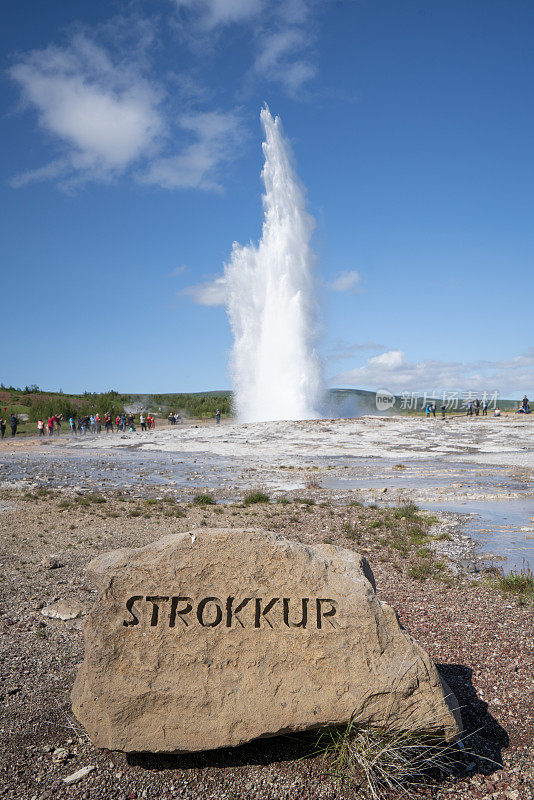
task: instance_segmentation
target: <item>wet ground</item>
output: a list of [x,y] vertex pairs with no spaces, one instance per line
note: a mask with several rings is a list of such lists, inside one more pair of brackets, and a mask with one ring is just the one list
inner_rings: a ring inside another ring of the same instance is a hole
[[153,495],[160,488],[173,491],[179,499],[188,500],[199,490],[214,491],[219,500],[235,500],[245,490],[261,486],[272,494],[312,488],[335,502],[344,503],[356,499],[366,503],[395,504],[412,501],[425,508],[460,515],[464,533],[474,537],[491,560],[503,565],[505,571],[520,569],[526,563],[534,564],[534,471],[532,467],[534,436],[534,425],[514,420],[452,420],[444,424],[439,420],[366,418],[359,420],[329,420],[301,423],[262,423],[254,425],[188,426],[167,427],[148,434],[134,433],[41,440],[31,447],[10,449],[7,442],[0,456],[0,482],[5,485],[37,483],[51,487],[89,489],[120,489]]

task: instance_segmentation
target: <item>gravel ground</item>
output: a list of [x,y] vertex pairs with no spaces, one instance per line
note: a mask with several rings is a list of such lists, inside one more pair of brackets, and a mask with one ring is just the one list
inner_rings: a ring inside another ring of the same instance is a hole
[[[313,488],[300,498],[288,493],[291,502],[245,507],[237,503],[202,507],[165,498],[162,491],[141,497],[111,493],[97,495],[80,492],[11,489],[0,498],[0,523],[2,531],[0,621],[0,797],[42,800],[46,798],[159,798],[201,798],[211,800],[361,797],[354,788],[337,786],[330,778],[322,758],[314,754],[316,737],[286,737],[257,741],[238,749],[170,757],[142,755],[134,757],[94,749],[70,711],[69,694],[83,651],[80,617],[64,621],[43,616],[43,607],[62,599],[83,616],[96,595],[84,579],[84,567],[96,553],[119,547],[143,545],[166,534],[199,527],[262,527],[308,543],[327,541],[366,553],[375,574],[380,596],[396,609],[402,622],[440,666],[442,673],[460,701],[467,737],[456,775],[442,776],[437,784],[421,790],[421,795],[439,798],[497,798],[501,800],[534,800],[534,685],[534,609],[500,596],[487,573],[458,574],[459,555],[468,555],[469,543],[458,537],[452,520],[422,523],[432,555],[423,557],[408,543],[402,552],[398,550],[398,536],[406,534],[408,521],[392,517],[390,510],[335,503]],[[89,765],[95,768],[71,786],[62,779]],[[422,561],[430,565],[425,581],[409,577]]]

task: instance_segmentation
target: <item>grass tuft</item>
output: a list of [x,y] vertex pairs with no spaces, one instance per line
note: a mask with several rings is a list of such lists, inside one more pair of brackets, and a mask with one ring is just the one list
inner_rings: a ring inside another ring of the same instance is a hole
[[420,519],[418,514],[419,508],[413,503],[411,502],[407,504],[394,509],[393,512],[393,516],[397,519],[404,519],[412,521],[416,521]]
[[409,576],[417,580],[424,581],[433,574],[433,566],[431,560],[423,558],[413,561],[408,571]]
[[263,503],[269,503],[270,499],[267,494],[260,490],[256,490],[248,493],[243,500],[243,506],[249,506],[254,504]]
[[193,504],[199,506],[215,505],[216,501],[211,494],[203,493],[205,494],[201,493],[196,495],[193,499]]
[[372,725],[359,725],[352,719],[347,725],[325,729],[319,736],[318,747],[330,776],[339,786],[362,791],[362,796],[375,800],[413,796],[440,774],[451,774],[462,760],[462,752],[456,744],[448,744],[422,730],[398,731],[392,724]]
[[509,575],[504,575],[502,570],[497,582],[498,587],[504,596],[510,595],[514,596],[521,605],[534,605],[534,573],[530,568],[529,563],[524,563],[519,572],[512,571]]

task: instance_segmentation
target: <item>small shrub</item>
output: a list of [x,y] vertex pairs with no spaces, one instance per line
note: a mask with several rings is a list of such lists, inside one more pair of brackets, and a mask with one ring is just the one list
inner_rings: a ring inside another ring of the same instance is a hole
[[294,498],[294,503],[309,506],[314,506],[316,501],[312,498]]
[[128,516],[131,517],[138,517],[142,515],[140,510],[138,509],[133,509],[129,512]]
[[291,503],[291,499],[287,497],[282,497],[278,499],[278,503],[284,505],[288,505]]
[[436,541],[451,541],[453,537],[452,537],[450,533],[446,531],[442,531],[434,537]]
[[426,559],[420,559],[422,560],[414,561],[408,571],[408,575],[414,579],[423,581],[432,575],[433,569],[431,561]]
[[530,604],[534,605],[534,573],[530,568],[529,564],[524,564],[519,572],[512,571],[510,574],[506,575],[502,571],[497,584],[503,596],[510,595],[514,596],[520,604]]
[[270,503],[270,497],[261,490],[257,490],[248,493],[243,500],[243,505],[248,506],[259,503]]
[[216,502],[212,495],[207,493],[201,493],[196,495],[193,499],[193,504],[199,506],[215,505]]
[[397,519],[415,520],[419,519],[418,513],[419,509],[414,503],[410,502],[393,510],[393,516]]
[[329,537],[327,537],[323,539],[323,543],[326,544],[330,545],[334,545],[334,541]]

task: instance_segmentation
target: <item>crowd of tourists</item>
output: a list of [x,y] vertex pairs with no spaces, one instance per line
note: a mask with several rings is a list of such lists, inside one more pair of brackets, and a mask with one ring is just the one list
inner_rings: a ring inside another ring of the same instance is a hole
[[[136,414],[123,412],[114,416],[109,410],[102,416],[98,413],[87,415],[71,415],[65,424],[63,414],[54,414],[46,418],[38,418],[37,423],[37,429],[39,437],[51,437],[55,435],[59,436],[64,425],[74,437],[90,434],[100,435],[104,429],[105,433],[122,432],[136,432]],[[138,416],[141,431],[153,430],[156,426],[156,416],[148,411],[141,411]],[[19,422],[16,414],[11,414],[9,422],[12,436],[16,435]],[[174,425],[182,422],[182,417],[177,413],[171,411],[168,416],[169,424]],[[6,419],[0,416],[0,429],[1,439],[5,437],[7,425]],[[219,425],[221,414],[218,408],[215,414],[215,421]]]
[[[69,418],[70,431],[73,436],[84,435],[89,433],[99,435],[103,428],[106,433],[121,432],[136,432],[136,426],[135,415],[132,413],[124,413],[118,414],[114,417],[109,411],[103,415],[103,419],[98,412],[95,414]],[[139,422],[141,430],[145,430],[154,429],[156,424],[154,415],[142,411],[139,415]]]

